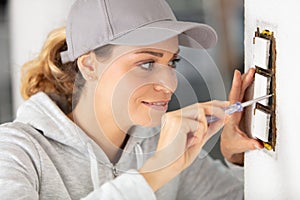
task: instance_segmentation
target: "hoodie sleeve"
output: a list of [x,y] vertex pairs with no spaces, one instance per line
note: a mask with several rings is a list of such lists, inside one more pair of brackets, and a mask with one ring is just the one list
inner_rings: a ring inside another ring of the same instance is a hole
[[131,170],[121,175],[112,181],[106,183],[102,185],[102,186],[95,190],[86,197],[82,199],[85,200],[108,199],[111,200],[138,200],[142,199],[149,200],[154,200],[156,199],[155,195],[153,191],[141,174],[140,174],[135,170]]
[[[41,164],[42,162],[39,150],[36,147],[36,143],[27,137],[26,133],[21,130],[10,128],[2,127],[0,129],[0,194],[1,200],[9,199],[28,200],[26,199],[35,200],[41,198],[39,193],[41,189],[40,187],[40,183],[43,178]],[[117,200],[137,200],[144,199],[151,200],[156,199],[155,195],[153,191],[141,174],[140,174],[135,170],[131,170],[110,181],[109,181],[96,189],[83,199],[88,200],[94,199]],[[47,196],[48,199],[70,199],[65,197],[70,197],[66,194],[55,194],[59,196]]]
[[197,158],[191,166],[184,171],[181,175],[181,183],[180,188],[178,191],[178,199],[183,199],[187,200],[191,199],[200,199],[211,200],[222,199],[239,200],[243,199],[243,182],[239,175],[241,175],[243,171],[242,169],[231,169],[226,167],[218,160],[214,160],[207,155],[203,158]]
[[37,159],[38,155],[32,152],[33,147],[31,142],[26,138],[1,128],[0,135],[0,193],[1,199],[31,199],[33,200],[38,199],[38,177],[37,168],[32,161],[33,160]]

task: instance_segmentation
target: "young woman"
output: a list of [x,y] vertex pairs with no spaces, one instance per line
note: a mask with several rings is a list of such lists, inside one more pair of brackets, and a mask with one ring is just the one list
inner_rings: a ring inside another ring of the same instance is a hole
[[[175,70],[178,59],[179,45],[208,48],[216,42],[215,32],[207,25],[177,21],[167,3],[163,0],[150,1],[146,0],[77,0],[71,10],[66,27],[52,31],[38,57],[24,65],[24,76],[22,82],[22,94],[27,100],[18,110],[17,117],[14,122],[2,125],[0,129],[0,195],[2,199],[169,199],[243,199],[243,183],[239,176],[241,172],[238,165],[243,165],[243,152],[263,147],[258,141],[249,138],[239,128],[242,114],[236,114],[230,117],[225,115],[222,108],[236,101],[242,101],[245,89],[252,83],[254,71],[250,70],[242,76],[239,72],[235,72],[230,98],[230,102],[215,101],[195,104],[172,112],[166,112],[168,103],[177,86],[177,82]],[[221,138],[221,150],[231,169],[225,167],[207,156],[202,159],[198,158],[202,147],[209,138],[226,123]],[[205,115],[215,115],[221,120],[208,125]]]

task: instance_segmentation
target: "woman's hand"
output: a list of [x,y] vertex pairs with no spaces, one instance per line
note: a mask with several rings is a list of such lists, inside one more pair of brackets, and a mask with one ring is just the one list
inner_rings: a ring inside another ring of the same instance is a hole
[[[146,162],[140,170],[140,172],[145,178],[154,191],[158,189],[168,182],[191,164],[200,152],[206,141],[213,135],[224,125],[225,115],[223,108],[229,105],[229,102],[214,101],[210,102],[204,103],[199,103],[171,112],[165,114],[162,119],[162,124],[160,136],[155,154],[148,160]],[[208,126],[206,118],[206,115],[213,115],[219,118],[220,120]]]
[[[240,129],[240,125],[242,116],[242,113],[234,113],[230,118],[228,122],[224,127],[223,131],[221,135],[221,151],[224,157],[229,161],[235,164],[243,165],[244,161],[244,152],[249,150],[260,149],[264,147],[258,140],[250,138]],[[235,71],[231,90],[229,96],[229,100],[231,104],[235,103],[238,101],[243,102],[244,96],[246,89],[250,86],[254,79],[255,69],[251,68],[248,72],[242,75],[238,70]]]

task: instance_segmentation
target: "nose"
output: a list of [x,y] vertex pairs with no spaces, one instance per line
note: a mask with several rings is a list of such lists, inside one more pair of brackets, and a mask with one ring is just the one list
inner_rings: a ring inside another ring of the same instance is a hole
[[166,94],[173,94],[171,93],[175,92],[170,89],[160,84],[154,84],[154,89],[157,91],[161,91],[165,93]]
[[157,75],[158,76],[154,84],[154,89],[157,91],[162,91],[167,94],[174,93],[177,87],[178,82],[177,80],[176,71],[173,69],[169,67],[165,67],[164,69],[160,71]]

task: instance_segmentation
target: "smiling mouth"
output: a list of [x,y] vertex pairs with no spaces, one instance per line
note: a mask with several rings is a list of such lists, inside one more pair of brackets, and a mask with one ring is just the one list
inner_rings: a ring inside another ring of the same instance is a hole
[[168,105],[169,101],[164,101],[150,102],[142,101],[143,104],[151,108],[152,109],[160,111],[166,111],[168,109]]

